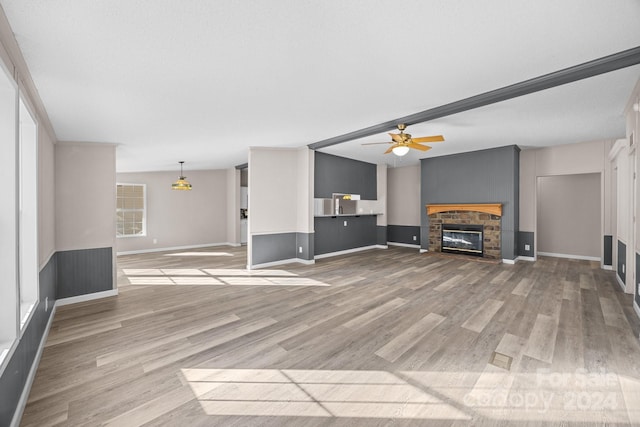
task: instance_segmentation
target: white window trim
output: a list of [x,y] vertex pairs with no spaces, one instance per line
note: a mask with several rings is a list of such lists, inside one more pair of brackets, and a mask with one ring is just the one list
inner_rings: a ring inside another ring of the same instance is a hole
[[[121,185],[124,186],[143,186],[143,212],[142,231],[140,234],[132,235],[118,235],[116,229],[116,239],[123,239],[145,237],[147,236],[147,185],[138,183],[130,183],[116,182],[116,200],[117,198],[117,186]],[[116,202],[116,213],[120,210],[117,206],[117,199]]]

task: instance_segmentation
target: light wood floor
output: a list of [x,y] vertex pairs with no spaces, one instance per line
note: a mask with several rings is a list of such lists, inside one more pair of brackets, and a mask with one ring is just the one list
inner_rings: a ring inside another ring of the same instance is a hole
[[640,425],[640,348],[637,337],[640,325],[631,305],[631,296],[620,293],[613,274],[590,262],[548,258],[509,265],[473,261],[401,248],[368,251],[333,259],[321,259],[313,266],[297,265],[245,272],[245,248],[218,247],[178,254],[161,253],[118,257],[119,297],[58,308],[22,422],[22,426],[119,426],[437,426]]

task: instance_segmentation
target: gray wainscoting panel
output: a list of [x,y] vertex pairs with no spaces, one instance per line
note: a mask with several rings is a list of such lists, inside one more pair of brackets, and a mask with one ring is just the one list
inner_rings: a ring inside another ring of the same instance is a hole
[[[296,252],[297,250],[296,257],[303,260],[314,260],[314,233],[302,233],[298,232],[296,235]],[[299,251],[300,246],[302,248],[302,252]]]
[[636,304],[640,307],[640,286],[637,284],[640,283],[640,254],[636,252],[635,257],[636,279],[634,295],[635,293],[635,300]]
[[[420,226],[412,226],[392,225],[388,225],[388,242],[402,243],[405,244],[418,245],[421,243],[420,238]],[[417,239],[413,240],[414,235]]]
[[424,206],[433,203],[503,203],[503,215],[501,221],[502,232],[501,243],[503,259],[515,259],[517,253],[519,190],[519,148],[514,145],[504,147],[431,158],[421,159],[421,225],[426,228],[427,234],[429,222]]
[[[617,275],[626,286],[626,244],[618,240],[617,245],[618,250],[617,251]],[[624,273],[623,270],[623,265],[624,267]]]
[[[535,257],[535,250],[534,243],[535,239],[534,232],[522,231],[518,231],[518,256]],[[524,247],[529,244],[529,248],[528,250]]]
[[[334,217],[316,217],[314,222],[315,230],[315,255],[318,255],[362,247],[376,245],[377,239],[377,221],[376,216],[368,215],[364,216]],[[346,220],[348,226],[343,226]]]
[[297,258],[298,254],[296,253],[297,233],[291,232],[289,233],[283,233],[263,235],[256,235],[252,236],[252,264],[255,265]]
[[57,252],[57,299],[89,294],[113,289],[113,256],[111,247],[100,248],[64,251]]
[[387,245],[388,237],[388,226],[377,226],[377,235],[376,244],[385,246]]
[[[35,359],[39,345],[44,335],[46,326],[50,318],[55,301],[56,283],[56,256],[54,255],[39,273],[39,281],[40,299],[31,318],[24,331],[16,349],[0,377],[0,426],[9,426],[17,408],[22,393],[26,385],[28,376]],[[48,296],[48,306],[45,312],[45,300]]]
[[314,193],[314,198],[331,198],[333,193],[360,194],[362,199],[369,200],[377,200],[377,166],[373,164],[332,155],[320,152],[315,152]]
[[608,266],[612,266],[612,254],[613,240],[613,236],[609,235],[604,235],[604,259],[603,264]]

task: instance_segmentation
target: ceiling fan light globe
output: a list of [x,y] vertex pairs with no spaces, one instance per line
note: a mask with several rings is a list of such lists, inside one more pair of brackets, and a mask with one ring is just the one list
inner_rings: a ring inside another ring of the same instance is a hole
[[410,150],[408,146],[396,146],[398,147],[394,147],[392,150],[393,153],[398,156],[402,156],[406,155],[409,151]]

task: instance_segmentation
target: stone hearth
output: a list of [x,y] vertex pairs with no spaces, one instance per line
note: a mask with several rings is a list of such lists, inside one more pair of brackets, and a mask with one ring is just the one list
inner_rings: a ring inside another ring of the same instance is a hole
[[[427,212],[433,212],[428,215],[429,219],[429,245],[428,250],[431,252],[441,252],[441,240],[442,224],[467,224],[482,225],[484,229],[484,252],[483,257],[493,259],[501,259],[501,216],[501,206],[492,204],[490,209],[486,209],[481,205],[457,205],[462,210],[456,210],[456,205],[448,205],[453,210],[446,210],[438,205],[427,205]],[[499,214],[490,213],[472,210],[468,209],[481,209],[487,211],[494,212]],[[498,211],[494,207],[498,206]]]

